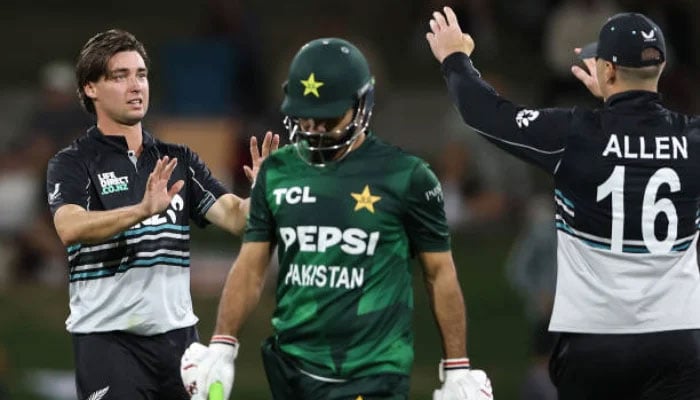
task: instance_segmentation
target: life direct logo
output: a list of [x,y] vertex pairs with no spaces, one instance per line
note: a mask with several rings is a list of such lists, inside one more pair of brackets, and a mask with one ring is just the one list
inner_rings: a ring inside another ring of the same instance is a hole
[[106,172],[98,174],[98,178],[102,189],[102,195],[110,194],[119,192],[128,191],[128,176],[117,177],[114,172]]

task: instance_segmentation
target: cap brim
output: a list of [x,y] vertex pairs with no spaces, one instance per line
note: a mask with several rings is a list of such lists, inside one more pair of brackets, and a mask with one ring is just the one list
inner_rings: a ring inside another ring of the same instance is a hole
[[598,43],[596,42],[592,42],[582,47],[578,57],[582,60],[590,58],[596,58],[597,56],[597,51]]
[[284,115],[301,118],[333,118],[343,115],[346,111],[352,107],[354,103],[352,99],[345,99],[327,103],[321,103],[313,100],[307,101],[290,101],[286,95],[281,106],[281,110]]

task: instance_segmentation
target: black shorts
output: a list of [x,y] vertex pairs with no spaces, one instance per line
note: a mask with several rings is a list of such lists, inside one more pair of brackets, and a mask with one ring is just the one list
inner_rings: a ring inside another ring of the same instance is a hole
[[112,332],[85,334],[72,334],[76,369],[76,385],[79,400],[83,400],[91,396],[104,400],[189,400],[189,395],[185,392],[180,375],[180,358],[189,344],[198,340],[196,328],[190,327],[151,336],[142,336],[119,332]]
[[280,351],[271,337],[262,344],[262,357],[273,399],[278,400],[355,400],[359,399],[368,400],[403,400],[408,399],[409,387],[409,376],[397,374],[377,374],[370,376],[353,379],[341,382],[327,382],[310,376],[302,372],[296,365],[295,361]]
[[561,333],[550,360],[550,376],[558,391],[560,400],[700,400],[700,330],[682,330],[639,334],[583,334]]

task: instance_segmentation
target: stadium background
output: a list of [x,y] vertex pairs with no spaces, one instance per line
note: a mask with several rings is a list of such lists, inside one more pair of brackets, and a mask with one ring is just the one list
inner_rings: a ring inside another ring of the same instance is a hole
[[[0,40],[4,55],[0,67],[0,324],[0,388],[0,399],[70,399],[72,358],[69,335],[63,330],[68,304],[65,266],[47,217],[42,184],[47,155],[79,132],[58,132],[81,123],[75,116],[72,82],[66,72],[85,40],[95,33],[115,26],[131,31],[145,44],[151,57],[151,109],[144,125],[166,139],[188,143],[198,151],[220,178],[242,195],[248,190],[239,168],[245,161],[245,140],[268,129],[283,133],[278,110],[285,69],[298,46],[317,36],[340,36],[355,42],[367,54],[377,79],[377,101],[373,126],[377,134],[429,160],[444,183],[451,226],[454,230],[453,247],[469,315],[469,353],[474,365],[489,372],[499,399],[517,399],[540,358],[546,338],[537,333],[538,297],[552,295],[532,276],[551,278],[551,241],[533,240],[538,222],[551,219],[551,182],[541,173],[489,147],[460,124],[447,100],[439,68],[423,39],[430,11],[446,3],[456,7],[463,27],[476,39],[475,64],[497,88],[518,102],[533,105],[597,105],[567,71],[574,59],[570,48],[592,41],[605,16],[621,10],[645,11],[661,24],[672,52],[661,89],[669,105],[690,113],[699,113],[700,30],[693,23],[700,15],[699,3],[690,0],[656,1],[553,0],[448,0],[262,1],[228,0],[113,2],[40,0],[23,2],[11,0],[0,6]],[[201,318],[200,332],[205,339],[211,333],[218,293],[240,243],[215,229],[193,230],[193,291],[196,311]],[[268,334],[273,292],[269,289],[241,335],[242,348],[238,362],[234,399],[269,399],[257,345]],[[412,399],[427,399],[436,386],[440,342],[416,267],[416,358],[412,386]],[[62,91],[71,99],[68,103],[46,101]],[[530,251],[529,263],[519,256]],[[538,225],[551,232],[551,223]]]

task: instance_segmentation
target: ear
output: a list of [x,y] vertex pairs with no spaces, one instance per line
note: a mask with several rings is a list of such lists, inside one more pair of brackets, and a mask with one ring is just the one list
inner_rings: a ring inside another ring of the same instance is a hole
[[612,63],[608,61],[605,61],[605,65],[604,72],[605,81],[610,84],[614,83],[616,80],[616,76],[617,70],[615,64]]
[[94,100],[97,96],[96,92],[96,88],[93,82],[87,82],[83,87],[84,92],[86,96]]

